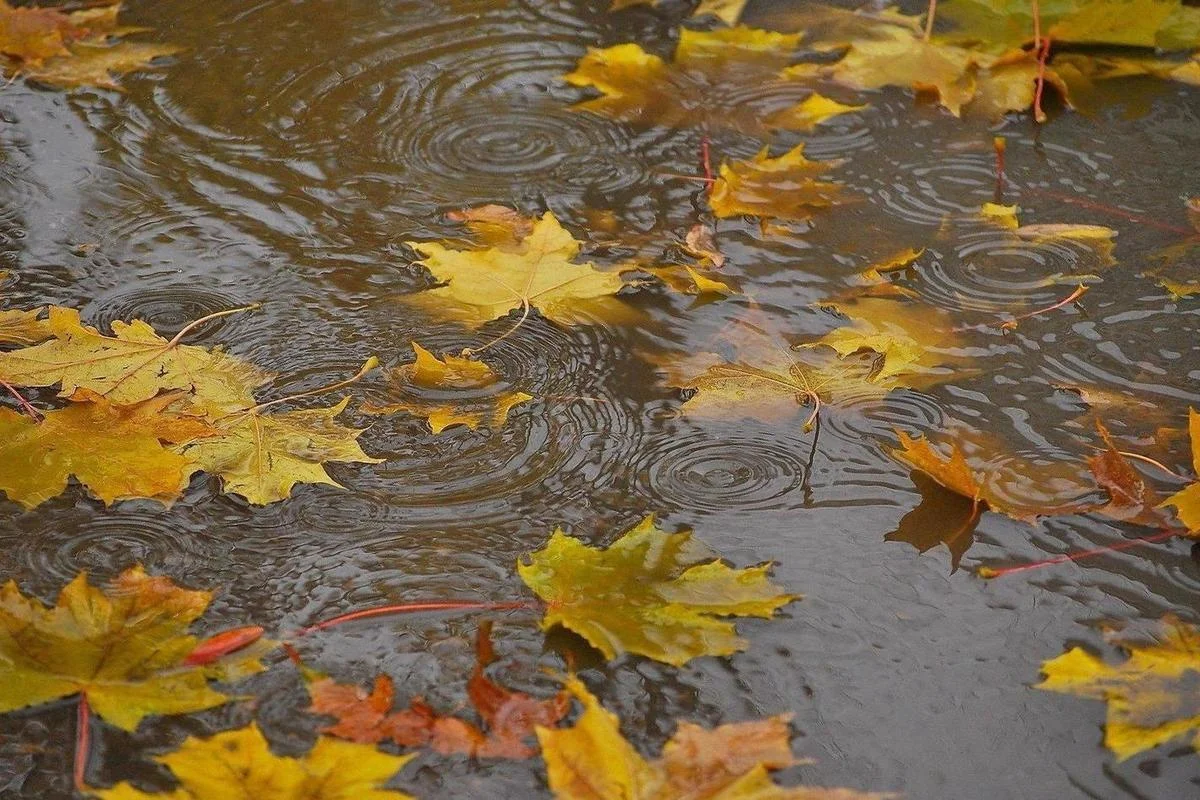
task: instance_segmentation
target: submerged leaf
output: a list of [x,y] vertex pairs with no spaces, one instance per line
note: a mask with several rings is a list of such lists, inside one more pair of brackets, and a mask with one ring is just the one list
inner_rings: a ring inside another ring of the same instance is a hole
[[537,753],[528,742],[537,726],[556,725],[568,711],[569,700],[563,692],[544,700],[507,689],[486,676],[484,670],[492,658],[488,628],[481,627],[477,647],[478,657],[476,666],[468,685],[468,695],[483,724],[483,728],[461,717],[438,714],[420,698],[414,698],[407,709],[393,711],[394,685],[388,675],[377,676],[370,694],[355,686],[338,684],[329,679],[321,679],[311,684],[312,712],[335,717],[337,722],[323,730],[335,736],[362,743],[392,742],[403,747],[428,746],[440,754],[460,753],[480,758],[527,759]]
[[[396,368],[390,375],[394,392],[411,397],[384,404],[364,404],[361,411],[371,414],[409,413],[427,418],[434,435],[453,425],[464,425],[473,430],[484,424],[496,427],[502,426],[513,407],[533,399],[532,395],[522,392],[504,390],[499,377],[486,363],[461,356],[448,355],[440,359],[414,342],[415,362]],[[440,399],[432,400],[419,396],[422,390],[435,395]]]
[[1042,664],[1045,679],[1037,688],[1107,701],[1107,717],[1104,742],[1120,760],[1186,735],[1192,735],[1192,746],[1200,750],[1200,631],[1170,616],[1163,620],[1162,635],[1153,643],[1143,646],[1127,646],[1129,659],[1114,667],[1078,647]]
[[679,666],[701,655],[728,655],[743,649],[747,643],[736,635],[733,624],[720,618],[728,616],[772,617],[776,610],[798,598],[784,593],[766,578],[770,565],[741,569],[729,568],[687,532],[669,534],[659,528],[649,516],[605,549],[594,549],[556,529],[545,547],[517,565],[521,578],[548,606],[542,625],[545,630],[560,624],[580,635],[611,660],[628,651]]
[[814,180],[842,162],[813,162],[804,157],[802,143],[779,157],[769,159],[766,147],[752,159],[722,164],[709,201],[714,214],[722,218],[744,215],[803,221],[812,217],[815,210],[829,207],[839,202],[840,184]]
[[[132,731],[146,715],[190,713],[223,704],[228,698],[207,685],[215,665],[189,666],[187,660],[198,641],[186,631],[203,614],[211,599],[211,592],[184,590],[165,577],[149,577],[139,566],[122,573],[105,592],[92,587],[83,572],[63,589],[54,608],[46,608],[38,601],[24,597],[13,581],[0,588],[0,713],[83,694],[96,714],[123,730]],[[232,654],[229,668],[242,675],[262,670],[262,666],[251,653]]]
[[673,61],[669,63],[631,43],[590,50],[564,79],[573,86],[597,88],[603,95],[574,107],[633,124],[674,126],[695,125],[715,129],[730,129],[757,136],[776,129],[806,131],[830,116],[856,109],[845,105],[837,109],[822,98],[815,105],[802,103],[810,75],[785,71],[801,38],[799,34],[783,34],[740,26],[708,32],[682,29]]
[[65,490],[71,475],[107,505],[123,499],[142,498],[170,504],[186,488],[191,471],[187,460],[164,445],[179,444],[217,435],[218,431],[200,419],[166,411],[182,394],[166,394],[131,405],[115,405],[85,388],[77,390],[66,408],[45,412],[43,420],[35,421],[8,408],[0,407],[0,487],[10,499],[30,509],[60,494]]
[[550,788],[558,800],[884,800],[895,795],[861,793],[850,790],[809,787],[783,788],[773,782],[768,772],[797,764],[789,745],[788,716],[780,716],[705,729],[692,723],[681,723],[664,748],[662,757],[649,762],[621,735],[618,718],[602,707],[582,682],[572,676],[566,686],[584,708],[574,727],[559,729],[539,728],[537,732],[547,765]]
[[519,242],[509,245],[500,244],[480,250],[454,250],[435,243],[408,243],[421,254],[420,262],[426,266],[437,280],[446,285],[402,297],[407,302],[447,314],[475,327],[519,309],[525,314],[533,307],[551,320],[564,324],[571,324],[587,318],[587,312],[600,316],[622,316],[628,314],[628,308],[614,296],[624,285],[619,273],[599,271],[592,263],[573,263],[582,246],[560,225],[553,213],[547,212]]
[[368,746],[321,737],[303,758],[275,756],[257,725],[252,723],[246,727],[220,733],[206,739],[190,737],[176,750],[154,759],[168,768],[179,782],[179,788],[165,793],[144,792],[125,782],[110,789],[91,790],[103,800],[227,800],[234,797],[258,800],[413,800],[409,794],[383,788],[412,757],[387,754]]

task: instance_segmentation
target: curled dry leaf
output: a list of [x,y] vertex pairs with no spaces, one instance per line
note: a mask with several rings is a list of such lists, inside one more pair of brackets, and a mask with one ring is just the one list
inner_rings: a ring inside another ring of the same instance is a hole
[[[1200,534],[1200,477],[1196,481],[1167,499],[1163,504],[1175,507],[1177,515],[1191,534]],[[1194,408],[1189,410],[1189,433],[1191,442],[1193,475],[1200,476],[1200,414]]]
[[462,753],[473,757],[520,759],[531,758],[537,751],[529,742],[537,726],[554,726],[567,713],[569,700],[562,692],[544,701],[502,686],[486,676],[485,669],[493,658],[490,641],[490,627],[485,625],[480,630],[477,645],[477,664],[467,687],[468,695],[483,724],[483,728],[460,717],[439,715],[420,698],[413,699],[407,709],[393,711],[395,691],[393,681],[386,675],[377,676],[370,694],[355,686],[342,685],[326,678],[315,681],[309,688],[312,699],[311,712],[335,717],[338,722],[323,729],[329,734],[357,742],[375,744],[386,741],[407,747],[427,746],[443,754]]
[[412,757],[387,754],[369,746],[321,737],[304,757],[294,758],[274,755],[258,726],[252,723],[244,728],[223,732],[206,739],[189,736],[177,750],[154,758],[178,780],[178,789],[160,793],[143,791],[123,782],[110,789],[91,790],[93,794],[105,800],[224,800],[235,797],[266,800],[414,800],[409,794],[383,788]]
[[39,422],[5,407],[0,407],[0,487],[10,499],[30,509],[62,493],[72,475],[107,506],[120,499],[147,498],[170,505],[186,487],[192,470],[189,461],[168,447],[218,435],[220,431],[198,418],[167,411],[184,393],[165,394],[131,405],[115,405],[87,389],[79,389],[71,398],[72,404],[62,409],[47,411]]
[[548,605],[542,629],[561,625],[577,633],[611,660],[628,651],[679,666],[701,655],[728,655],[743,649],[747,643],[735,634],[734,625],[720,617],[751,616],[767,618],[798,597],[781,592],[767,577],[770,565],[739,569],[729,568],[687,531],[671,534],[660,529],[651,516],[624,533],[607,549],[592,548],[556,529],[545,547],[517,566],[522,580]]
[[187,630],[203,614],[213,596],[208,592],[182,589],[165,577],[151,577],[137,566],[121,574],[106,591],[92,587],[83,572],[63,589],[54,608],[46,608],[37,600],[24,597],[13,581],[0,588],[0,713],[82,694],[100,717],[122,729],[132,732],[146,715],[190,713],[223,704],[229,698],[209,687],[209,678],[235,677],[261,671],[260,649],[243,650],[213,664],[189,666],[188,658],[199,642]]
[[1147,485],[1141,475],[1119,451],[1106,427],[1097,419],[1096,427],[1106,447],[1103,451],[1087,460],[1098,484],[1109,495],[1109,501],[1094,510],[1108,517],[1137,524],[1158,525],[1168,522],[1166,515],[1160,510],[1161,498],[1158,493]]
[[809,787],[783,787],[774,783],[769,772],[799,764],[790,751],[787,715],[709,728],[682,722],[664,748],[661,758],[648,761],[621,735],[618,718],[602,707],[582,682],[572,676],[566,686],[584,708],[574,727],[558,729],[541,728],[537,731],[547,765],[550,788],[558,800],[764,800],[884,800],[895,795],[860,793],[849,789]]
[[801,39],[800,34],[782,34],[739,26],[708,32],[682,29],[674,58],[670,63],[632,43],[590,50],[564,79],[573,86],[594,88],[603,94],[574,107],[629,123],[675,127],[692,124],[711,129],[730,129],[757,136],[778,129],[806,131],[833,115],[856,109],[834,105],[822,98],[808,103],[810,75],[785,72]]
[[767,218],[804,221],[810,219],[817,210],[828,208],[840,202],[841,185],[816,179],[842,162],[814,162],[804,158],[802,143],[780,157],[770,158],[765,147],[753,159],[723,163],[709,199],[713,214],[722,218],[749,215]]
[[1161,634],[1157,640],[1144,646],[1126,645],[1129,658],[1115,667],[1078,647],[1044,663],[1041,669],[1046,678],[1036,688],[1104,700],[1108,704],[1104,742],[1121,760],[1183,736],[1192,736],[1192,746],[1200,750],[1200,631],[1168,615],[1163,621]]
[[534,224],[531,232],[514,244],[499,244],[479,250],[455,250],[436,243],[408,242],[421,256],[420,260],[443,285],[403,297],[404,301],[441,313],[475,327],[519,309],[523,320],[533,308],[556,323],[571,324],[593,317],[622,319],[630,316],[630,309],[614,296],[625,286],[618,273],[599,270],[592,263],[574,264],[582,244],[563,229],[554,215],[548,212]]
[[401,395],[403,399],[383,404],[363,403],[362,412],[373,414],[408,413],[426,418],[434,435],[453,425],[464,425],[473,430],[481,425],[502,426],[513,407],[533,399],[532,395],[522,392],[507,390],[498,375],[484,362],[460,356],[446,355],[442,360],[413,341],[415,362],[395,368],[390,374],[393,392]]
[[683,245],[684,251],[695,258],[707,261],[714,269],[721,269],[726,263],[726,256],[720,251],[715,239],[715,234],[712,228],[706,225],[698,223],[691,228],[686,235]]

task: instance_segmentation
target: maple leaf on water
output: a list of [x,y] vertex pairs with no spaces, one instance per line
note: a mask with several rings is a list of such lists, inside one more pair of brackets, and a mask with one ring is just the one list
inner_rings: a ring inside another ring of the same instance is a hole
[[[886,535],[884,540],[908,543],[923,553],[943,543],[950,550],[952,567],[956,570],[962,557],[974,542],[974,531],[982,513],[989,510],[1029,524],[1042,516],[1077,513],[1091,509],[1073,500],[1092,488],[1081,483],[1077,468],[1064,462],[1037,463],[1022,459],[1005,459],[1000,445],[978,433],[955,429],[946,455],[938,451],[924,438],[914,439],[902,431],[897,431],[901,447],[892,451],[894,456],[912,468],[914,481],[922,495],[922,502],[900,521],[897,530]],[[1000,459],[1002,468],[976,469],[967,460],[968,455],[990,462]]]
[[493,659],[490,641],[490,625],[480,627],[477,643],[477,664],[467,686],[468,697],[479,714],[486,732],[474,723],[456,716],[440,716],[420,698],[414,698],[407,709],[393,711],[395,691],[393,681],[386,674],[376,677],[372,690],[368,693],[356,686],[339,684],[328,678],[319,679],[309,687],[312,698],[311,712],[336,717],[337,723],[323,729],[326,733],[357,742],[375,744],[387,741],[406,747],[428,746],[442,754],[460,753],[482,758],[526,759],[536,754],[536,748],[529,743],[536,726],[554,726],[568,712],[569,698],[562,692],[544,701],[502,686],[486,676],[485,669]]
[[0,713],[15,710],[81,694],[100,717],[122,729],[132,732],[146,715],[191,713],[223,704],[229,698],[209,687],[209,678],[239,676],[261,671],[257,649],[234,653],[221,662],[200,666],[189,665],[188,658],[199,642],[187,632],[191,624],[203,614],[213,596],[208,592],[182,589],[165,577],[151,577],[138,566],[121,574],[104,592],[91,586],[83,572],[63,589],[54,608],[46,608],[39,601],[24,597],[12,580],[0,588]]
[[380,463],[383,459],[369,457],[356,442],[362,431],[338,424],[335,419],[348,405],[349,397],[333,406],[269,414],[261,413],[266,404],[231,412],[212,421],[217,436],[188,443],[176,448],[194,470],[201,470],[221,477],[223,492],[240,495],[254,505],[264,505],[287,498],[296,484],[305,483],[342,486],[329,476],[324,467],[325,462]]
[[485,424],[495,427],[502,426],[513,407],[533,399],[530,394],[505,389],[500,377],[484,362],[462,356],[446,355],[442,360],[413,341],[415,361],[392,370],[390,374],[393,392],[401,395],[403,399],[382,404],[364,403],[361,410],[370,414],[408,413],[426,418],[434,435],[453,425],[464,425],[473,430]]
[[105,800],[226,800],[233,797],[257,800],[413,800],[409,794],[383,788],[414,756],[398,756],[381,752],[370,746],[321,737],[304,757],[294,758],[274,755],[258,726],[252,723],[244,728],[219,733],[209,738],[188,737],[177,750],[154,758],[169,769],[178,782],[178,788],[160,793],[142,791],[125,782],[109,789],[90,789],[91,793]]
[[791,754],[787,715],[708,728],[681,722],[659,759],[647,760],[621,735],[619,720],[575,677],[567,679],[567,688],[584,709],[573,727],[556,729],[539,727],[537,732],[547,766],[549,785],[558,800],[777,800],[884,800],[896,795],[858,792],[844,788],[784,787],[774,784],[769,772],[802,763]]
[[564,79],[572,85],[600,90],[601,96],[578,104],[573,107],[629,123],[675,127],[694,124],[713,129],[730,129],[757,136],[778,129],[807,131],[828,118],[857,109],[834,104],[806,89],[811,75],[785,71],[801,39],[800,34],[783,34],[741,26],[708,32],[683,29],[673,59],[670,63],[632,43],[590,50]]
[[168,447],[219,434],[217,430],[199,418],[167,411],[183,393],[166,394],[131,405],[115,405],[87,389],[78,389],[66,408],[45,412],[40,422],[7,408],[0,407],[0,486],[10,499],[30,509],[62,493],[72,475],[107,506],[120,499],[147,498],[170,504],[186,488],[191,471],[188,460]]
[[[1200,477],[1195,482],[1168,498],[1163,504],[1174,506],[1178,517],[1192,534],[1200,533]],[[1189,432],[1191,443],[1194,475],[1200,476],[1200,412],[1189,408]]]
[[1103,700],[1108,704],[1104,742],[1121,760],[1193,732],[1192,746],[1200,750],[1200,631],[1168,615],[1162,622],[1162,631],[1157,640],[1145,645],[1123,645],[1130,655],[1123,663],[1112,665],[1078,647],[1044,663],[1041,668],[1046,680],[1035,686],[1041,689]]
[[751,616],[767,618],[798,597],[784,593],[767,579],[770,564],[742,569],[729,568],[687,531],[671,534],[659,528],[651,515],[624,533],[606,549],[592,548],[556,529],[545,547],[517,565],[522,580],[548,605],[542,629],[560,625],[577,633],[611,660],[628,651],[678,666],[701,655],[728,655],[744,649],[747,642],[736,635],[734,625],[720,617]]
[[827,208],[839,202],[840,185],[815,179],[843,162],[810,161],[804,157],[802,143],[779,157],[769,159],[767,148],[762,149],[753,159],[723,163],[709,199],[709,204],[716,216],[723,218],[745,215],[802,221],[810,219],[816,210]]
[[533,225],[529,234],[513,244],[500,244],[477,250],[455,250],[436,243],[408,242],[421,256],[419,260],[443,286],[403,296],[403,301],[448,315],[476,327],[520,308],[523,320],[533,308],[556,323],[570,324],[593,318],[627,318],[632,312],[616,295],[625,284],[619,273],[599,270],[591,263],[573,263],[582,246],[560,224],[550,211]]
[[113,403],[134,403],[149,399],[165,389],[191,391],[197,403],[238,407],[252,402],[251,391],[271,377],[253,366],[221,351],[180,344],[177,337],[169,341],[159,336],[148,323],[140,320],[112,323],[113,337],[102,335],[94,328],[82,324],[77,309],[50,307],[46,323],[52,338],[31,347],[0,353],[0,379],[15,385],[40,387],[61,384],[61,396],[68,397],[81,387],[103,396]]
[[0,53],[7,58],[6,71],[11,75],[18,75],[61,88],[70,88],[89,85],[119,90],[113,75],[148,67],[154,59],[179,52],[180,48],[167,45],[116,41],[120,37],[145,29],[118,25],[119,3],[67,13],[52,9],[32,8],[15,8],[0,0]]

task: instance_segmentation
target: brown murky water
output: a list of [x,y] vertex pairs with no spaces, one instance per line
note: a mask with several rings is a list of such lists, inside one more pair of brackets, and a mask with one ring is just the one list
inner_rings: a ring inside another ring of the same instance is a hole
[[[971,339],[979,370],[935,389],[829,415],[815,448],[799,422],[689,421],[640,352],[700,349],[712,332],[748,311],[737,298],[704,305],[648,288],[633,300],[651,316],[645,326],[561,328],[536,320],[493,349],[500,371],[543,400],[517,408],[503,429],[430,434],[419,419],[362,417],[364,448],[385,463],[330,469],[347,490],[303,485],[289,501],[255,509],[199,477],[171,510],[133,501],[107,510],[77,488],[31,512],[0,505],[0,573],[48,599],[81,568],[105,578],[136,562],[192,586],[221,588],[207,626],[259,624],[280,632],[348,609],[421,598],[523,596],[513,563],[558,525],[600,543],[651,511],[670,526],[686,525],[739,566],[776,559],[775,580],[806,597],[777,620],[745,623],[749,651],[676,669],[639,659],[585,664],[585,676],[643,752],[657,751],[679,718],[713,724],[791,711],[799,756],[816,759],[782,780],[902,792],[910,798],[1182,798],[1200,794],[1200,759],[1181,743],[1118,764],[1101,746],[1103,704],[1032,690],[1040,663],[1076,643],[1104,649],[1094,622],[1151,620],[1171,611],[1195,623],[1200,571],[1185,542],[1161,543],[989,582],[951,567],[945,547],[922,553],[883,538],[920,499],[907,471],[884,454],[895,426],[919,433],[957,419],[999,435],[1016,454],[1076,459],[1094,438],[1059,383],[1097,384],[1148,400],[1176,425],[1200,399],[1200,303],[1172,299],[1139,272],[1176,235],[1054,197],[1090,198],[1172,224],[1183,224],[1181,199],[1199,188],[1200,90],[1129,82],[1113,94],[1120,103],[1098,119],[1066,114],[1037,131],[1025,117],[995,127],[957,120],[896,90],[872,95],[870,111],[837,119],[806,138],[809,157],[848,159],[835,175],[864,200],[819,218],[811,234],[763,236],[751,221],[718,226],[729,268],[780,326],[801,336],[829,329],[831,317],[810,305],[838,291],[867,258],[907,246],[926,246],[915,288],[929,302],[958,313],[1041,308],[1071,289],[1039,281],[1082,269],[1088,252],[1036,244],[1016,251],[969,217],[994,194],[991,135],[1008,136],[1008,201],[1021,204],[1023,222],[1093,222],[1118,229],[1117,265],[1075,306]],[[611,239],[648,233],[665,243],[697,222],[698,184],[663,174],[696,174],[700,129],[637,129],[567,109],[584,94],[558,80],[588,48],[632,40],[668,54],[686,3],[607,15],[603,0],[213,0],[203,3],[129,2],[128,19],[190,49],[172,64],[123,81],[129,92],[54,93],[15,83],[0,92],[0,265],[16,278],[4,295],[9,305],[70,304],[96,325],[140,316],[167,333],[208,312],[262,300],[262,311],[223,319],[194,335],[286,376],[269,389],[279,397],[349,375],[373,352],[389,365],[407,359],[413,338],[434,349],[477,344],[463,328],[418,314],[391,298],[427,284],[402,241],[463,236],[444,212],[488,202],[553,213],[585,240],[593,208],[613,211],[619,233],[593,233],[598,263],[620,260]],[[429,616],[345,626],[306,645],[310,663],[347,681],[389,672],[406,695],[422,693],[444,707],[461,703],[475,619]],[[302,752],[316,731],[294,671],[281,667],[251,683],[258,701],[185,718],[156,718],[131,737],[105,728],[92,759],[92,781],[169,785],[147,757],[194,735],[257,719],[280,751]],[[0,797],[69,797],[72,705],[0,718]],[[1085,515],[1056,518],[1031,527],[988,513],[963,564],[1020,562],[1122,541],[1143,531]],[[547,797],[540,765],[420,756],[396,784],[423,798]],[[516,662],[505,678],[544,694],[574,641],[540,635],[531,616],[499,617],[499,650]],[[735,134],[715,134],[712,148],[722,157],[748,157],[762,142]],[[1118,435],[1140,430],[1135,413],[1110,419]],[[959,236],[936,236],[947,217],[961,224]],[[372,399],[384,390],[375,376],[358,393]],[[1128,104],[1148,104],[1145,116],[1125,119]]]

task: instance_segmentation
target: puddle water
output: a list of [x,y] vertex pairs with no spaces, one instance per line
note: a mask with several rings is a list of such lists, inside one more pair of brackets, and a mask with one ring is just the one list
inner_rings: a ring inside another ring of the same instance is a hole
[[[997,438],[1014,457],[1078,461],[1096,439],[1085,406],[1058,384],[1119,391],[1142,403],[1105,414],[1121,442],[1146,441],[1158,425],[1182,426],[1189,405],[1200,406],[1200,303],[1175,299],[1141,272],[1180,236],[1137,218],[1185,226],[1182,199],[1196,192],[1200,91],[1171,83],[1133,120],[1121,114],[1148,86],[1127,81],[1115,107],[1096,118],[1064,113],[1038,131],[1025,115],[998,125],[959,120],[896,89],[869,94],[870,111],[836,118],[810,134],[773,136],[773,154],[804,140],[808,158],[845,160],[831,176],[858,199],[800,227],[766,233],[751,219],[722,220],[716,228],[729,275],[755,296],[702,303],[652,287],[631,291],[640,323],[565,327],[534,318],[488,352],[497,372],[538,400],[514,408],[505,426],[431,434],[420,418],[348,415],[378,465],[332,465],[342,489],[304,484],[286,501],[255,508],[200,476],[170,510],[139,500],[105,508],[77,486],[32,511],[0,505],[0,574],[48,600],[81,569],[105,579],[136,563],[194,588],[220,587],[204,630],[255,623],[282,632],[352,609],[427,598],[509,599],[526,596],[513,567],[557,526],[602,544],[650,512],[670,529],[685,525],[737,566],[775,560],[774,580],[805,597],[775,620],[740,623],[751,647],[732,658],[701,658],[680,669],[632,658],[605,665],[567,636],[544,637],[528,613],[497,614],[496,638],[512,684],[547,695],[568,652],[643,753],[656,753],[680,719],[715,724],[790,712],[797,755],[815,762],[783,772],[779,781],[900,792],[911,798],[1183,798],[1199,791],[1200,761],[1184,741],[1117,763],[1102,746],[1103,703],[1033,690],[1041,663],[1077,643],[1104,650],[1097,622],[1142,623],[1172,612],[1194,623],[1200,568],[1183,540],[1154,544],[985,582],[968,566],[1016,564],[1124,541],[1147,531],[1092,515],[1057,516],[1032,525],[985,513],[957,572],[946,546],[919,551],[885,537],[922,499],[907,469],[888,456],[897,429],[932,433],[958,422]],[[704,198],[697,152],[707,132],[716,159],[752,157],[763,140],[735,132],[631,125],[568,109],[588,94],[561,81],[588,48],[632,41],[669,56],[683,11],[677,2],[610,15],[600,0],[211,1],[202,4],[129,2],[126,19],[188,49],[169,65],[124,78],[125,93],[43,91],[16,81],[0,92],[0,267],[11,273],[6,306],[72,305],[93,325],[141,317],[169,336],[198,316],[259,301],[262,310],[220,319],[189,336],[189,343],[223,347],[280,375],[261,395],[280,398],[349,376],[373,353],[388,367],[410,361],[412,340],[436,352],[480,345],[512,324],[501,320],[474,333],[395,299],[430,284],[405,241],[467,240],[446,212],[491,202],[558,217],[599,265],[614,265],[645,243],[658,254],[700,220]],[[920,299],[973,325],[957,374],[936,386],[829,411],[814,438],[801,427],[808,410],[777,420],[692,417],[656,373],[655,354],[703,352],[732,321],[754,317],[796,338],[823,334],[836,319],[813,305],[847,290],[847,276],[907,247],[924,248],[909,285]],[[431,614],[343,626],[305,645],[306,662],[349,683],[389,673],[404,696],[424,695],[438,708],[461,705],[477,618]],[[304,752],[317,729],[294,671],[282,667],[250,682],[258,701],[98,734],[91,781],[170,785],[148,758],[182,740],[256,719],[280,752]],[[74,706],[68,703],[0,717],[0,786],[5,797],[69,797]],[[995,195],[992,135],[1008,138],[1004,201],[1020,205],[1022,222],[1103,224],[1118,230],[1115,259],[1078,303],[1027,319],[1008,333],[994,323],[1062,300],[1082,275],[1101,272],[1092,246],[1011,239],[975,216]],[[547,797],[541,762],[483,763],[424,754],[394,784],[422,798]],[[353,391],[362,400],[384,401],[387,381],[377,372]],[[1170,464],[1188,464],[1178,440]]]

